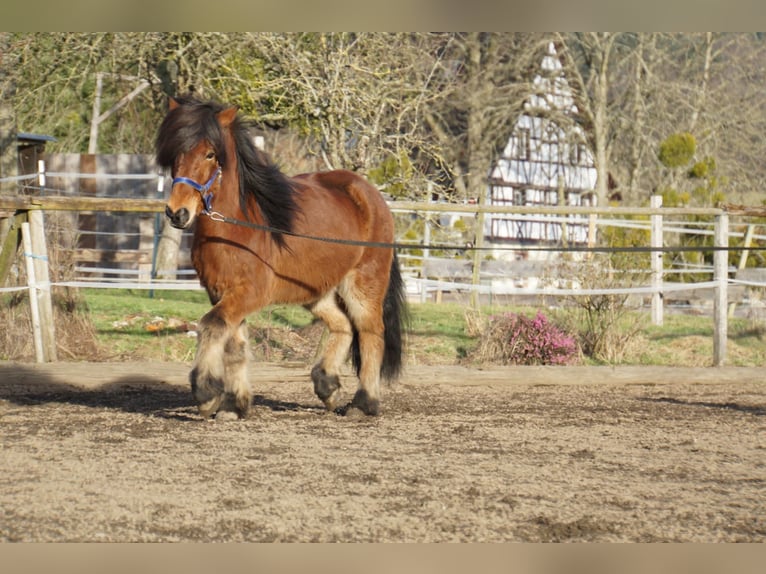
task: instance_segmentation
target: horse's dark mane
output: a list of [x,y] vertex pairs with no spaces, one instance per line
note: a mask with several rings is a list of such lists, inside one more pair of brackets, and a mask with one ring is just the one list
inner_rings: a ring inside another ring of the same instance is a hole
[[[250,124],[238,114],[229,127],[235,143],[239,176],[240,206],[247,219],[250,212],[247,199],[252,195],[258,205],[267,225],[288,232],[292,231],[294,219],[299,210],[295,199],[296,189],[285,174],[262,152],[255,147]],[[158,164],[165,168],[171,168],[179,154],[187,152],[202,140],[207,140],[214,147],[217,158],[222,167],[226,165],[227,159],[223,132],[216,115],[228,107],[213,101],[204,102],[190,96],[175,98],[179,106],[169,112],[160,126],[156,142],[156,156]],[[278,245],[284,246],[284,235],[278,232],[272,232],[272,237]]]

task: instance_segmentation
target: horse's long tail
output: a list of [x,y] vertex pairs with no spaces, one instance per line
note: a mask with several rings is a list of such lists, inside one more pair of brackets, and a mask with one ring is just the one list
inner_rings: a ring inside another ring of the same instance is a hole
[[[395,381],[401,373],[403,365],[405,336],[409,325],[409,316],[404,282],[401,275],[397,256],[395,251],[392,261],[388,287],[383,304],[384,340],[384,352],[380,370],[381,379],[388,381]],[[358,334],[355,329],[352,345],[352,364],[358,376],[361,368],[361,355]]]

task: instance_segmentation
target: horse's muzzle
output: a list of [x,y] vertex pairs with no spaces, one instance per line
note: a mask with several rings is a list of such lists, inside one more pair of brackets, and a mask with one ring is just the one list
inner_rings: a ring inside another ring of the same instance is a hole
[[166,206],[165,213],[173,227],[181,229],[185,229],[189,225],[190,219],[190,213],[188,209],[183,207],[174,212],[169,206]]

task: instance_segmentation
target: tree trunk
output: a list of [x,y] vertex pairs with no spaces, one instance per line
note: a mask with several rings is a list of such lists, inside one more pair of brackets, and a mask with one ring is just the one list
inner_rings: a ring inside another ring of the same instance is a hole
[[[7,61],[9,44],[8,33],[0,33],[0,178],[13,177],[18,175],[18,157],[16,137],[16,125],[13,104],[15,93],[15,83],[11,74],[7,71],[12,62]],[[8,182],[2,181],[0,185],[0,193],[7,194],[16,194],[19,185],[15,182]]]
[[615,37],[609,34],[599,35],[603,42],[600,46],[600,59],[598,63],[597,78],[594,91],[594,121],[595,159],[597,174],[596,193],[598,201],[598,205],[603,206],[608,204],[608,177],[609,169],[608,136],[609,127],[607,110],[608,102],[608,69],[610,52]]
[[[482,52],[481,39],[479,33],[473,33],[469,35],[468,46],[469,85],[468,96],[468,123],[467,127],[468,145],[468,164],[469,170],[467,176],[469,198],[475,198],[480,206],[486,205],[488,198],[486,175],[488,163],[484,151],[486,144],[484,136],[485,128],[483,120],[484,115],[481,73],[482,69]],[[472,276],[471,306],[475,309],[479,308],[480,298],[479,294],[475,289],[480,285],[480,268],[484,235],[484,212],[479,212],[476,217],[474,232],[474,245],[478,248],[473,251]]]
[[178,266],[178,259],[183,231],[174,227],[163,217],[163,230],[157,246],[156,266],[155,267],[157,279],[176,279],[176,273]]

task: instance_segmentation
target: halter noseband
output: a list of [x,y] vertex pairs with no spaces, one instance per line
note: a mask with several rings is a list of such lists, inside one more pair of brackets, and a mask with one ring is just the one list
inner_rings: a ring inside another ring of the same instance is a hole
[[221,174],[221,168],[219,165],[208,181],[203,186],[190,178],[182,177],[175,177],[172,181],[172,187],[179,183],[187,184],[188,185],[200,193],[203,202],[204,208],[203,212],[207,214],[211,212],[212,206],[213,192],[207,193],[215,181]]

